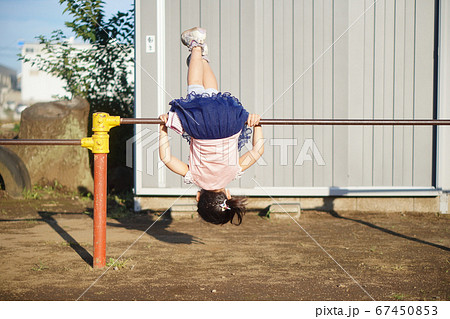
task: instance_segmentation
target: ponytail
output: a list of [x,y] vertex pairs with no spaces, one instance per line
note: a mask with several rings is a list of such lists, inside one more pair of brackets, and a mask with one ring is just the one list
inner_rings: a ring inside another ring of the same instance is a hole
[[246,210],[245,205],[247,200],[243,197],[232,197],[231,199],[227,199],[225,192],[218,192],[203,190],[200,193],[200,197],[198,203],[198,212],[201,218],[206,221],[218,225],[222,225],[229,222],[235,225],[240,225]]
[[[246,198],[244,197],[232,197],[231,199],[227,199],[226,203],[230,208],[231,215],[230,219],[230,223],[235,225],[239,225],[241,224],[246,211]],[[233,222],[236,218],[238,220],[234,222]]]

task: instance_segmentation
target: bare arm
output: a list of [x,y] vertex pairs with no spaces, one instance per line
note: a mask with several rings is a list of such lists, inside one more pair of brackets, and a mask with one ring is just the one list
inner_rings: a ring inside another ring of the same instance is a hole
[[[170,145],[169,142],[167,128],[163,123],[159,127],[159,155],[163,163],[173,172],[182,176],[185,176],[188,170],[188,165],[177,158],[171,155]],[[167,113],[158,117],[166,123],[168,118]]]
[[252,150],[249,151],[242,155],[239,160],[239,164],[243,171],[247,169],[255,163],[256,163],[259,158],[263,155],[264,151],[264,142],[262,128],[259,124],[260,116],[256,114],[250,114],[247,123],[248,127],[254,127],[253,133],[253,137],[252,142],[253,146]]

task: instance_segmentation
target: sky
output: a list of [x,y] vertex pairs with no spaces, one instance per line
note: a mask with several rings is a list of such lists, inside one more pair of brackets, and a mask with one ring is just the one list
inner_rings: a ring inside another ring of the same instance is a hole
[[[52,31],[59,29],[63,30],[64,34],[68,36],[72,35],[63,23],[72,19],[67,13],[63,15],[64,5],[60,5],[58,0],[0,0],[0,64],[17,71],[19,74],[21,70],[21,62],[17,61],[17,55],[21,52],[18,44],[19,40],[23,40],[27,43],[37,43],[36,36],[43,35],[50,36]],[[114,13],[118,11],[125,11],[131,9],[135,0],[105,0],[105,16],[109,17]]]

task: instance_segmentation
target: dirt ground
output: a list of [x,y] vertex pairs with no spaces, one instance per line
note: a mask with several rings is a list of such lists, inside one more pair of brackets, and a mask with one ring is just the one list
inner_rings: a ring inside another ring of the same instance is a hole
[[92,270],[92,235],[91,200],[72,198],[13,200],[4,197],[0,199],[0,300],[129,300],[369,300],[373,298],[377,300],[450,300],[450,217],[430,214],[362,214],[357,212],[342,214],[314,211],[304,211],[296,223],[290,218],[263,218],[250,211],[241,226],[226,225],[221,227],[207,224],[196,218],[159,219],[146,233],[143,232],[159,218],[155,213],[137,214],[128,217],[107,219],[107,259],[116,258],[127,250],[117,267],[100,270]]

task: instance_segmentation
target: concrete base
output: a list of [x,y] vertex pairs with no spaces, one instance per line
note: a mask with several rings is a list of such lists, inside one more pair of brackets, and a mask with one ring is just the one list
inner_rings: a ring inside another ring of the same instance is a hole
[[[448,200],[448,193],[435,197],[278,197],[274,198],[262,197],[249,197],[247,208],[250,210],[262,210],[273,204],[287,202],[291,203],[300,202],[302,211],[313,210],[342,212],[351,211],[357,211],[362,213],[371,212],[394,212],[435,213],[448,213],[450,210],[450,203]],[[196,203],[194,196],[178,198],[174,197],[136,197],[136,211],[143,210],[164,211],[173,206],[172,212],[181,211],[185,212],[190,211],[195,211]]]

